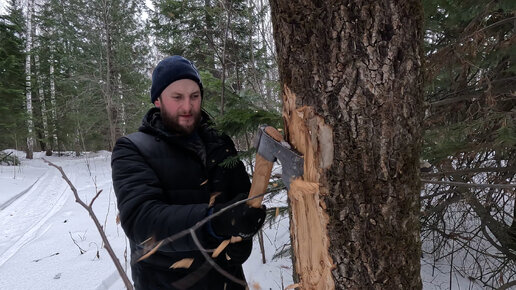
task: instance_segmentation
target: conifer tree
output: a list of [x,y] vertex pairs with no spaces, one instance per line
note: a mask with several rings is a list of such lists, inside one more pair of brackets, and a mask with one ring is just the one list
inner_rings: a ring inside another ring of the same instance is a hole
[[24,139],[26,130],[24,114],[23,115],[25,85],[24,64],[25,59],[24,46],[24,35],[25,27],[22,9],[16,0],[10,0],[7,7],[7,15],[0,15],[0,102],[0,134],[0,146],[3,147],[13,146]]
[[516,61],[514,51],[515,29],[514,23],[515,11],[514,1],[457,1],[427,0],[423,4],[425,8],[426,84],[425,93],[428,106],[425,115],[425,131],[422,156],[432,164],[431,172],[422,175],[423,181],[427,183],[422,193],[422,235],[424,259],[433,263],[449,262],[454,272],[467,277],[484,287],[505,289],[516,284],[514,277],[516,258],[516,212],[514,192],[516,173],[516,121],[514,92],[516,88]]

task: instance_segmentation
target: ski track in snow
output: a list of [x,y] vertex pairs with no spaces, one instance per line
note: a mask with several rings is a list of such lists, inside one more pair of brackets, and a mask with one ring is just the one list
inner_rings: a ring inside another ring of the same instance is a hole
[[[47,220],[59,211],[64,205],[70,195],[68,185],[62,178],[60,173],[54,168],[49,168],[27,192],[23,194],[17,194],[18,198],[13,201],[6,207],[0,211],[0,243],[0,267],[9,260],[24,245],[42,235],[46,230],[40,230]],[[73,180],[74,174],[68,177]]]
[[18,199],[22,196],[32,188],[34,187],[34,186],[45,174],[41,175],[43,176],[38,177],[36,181],[34,183],[24,190],[20,192],[2,204],[0,204],[0,211],[5,209],[6,208],[12,203]]

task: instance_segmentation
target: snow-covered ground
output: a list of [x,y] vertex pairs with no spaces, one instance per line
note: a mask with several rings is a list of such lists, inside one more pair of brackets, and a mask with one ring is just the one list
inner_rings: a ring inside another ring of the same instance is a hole
[[[103,190],[94,203],[93,207],[118,258],[129,272],[128,244],[123,231],[116,221],[116,201],[111,182],[110,152],[102,151],[77,157],[71,155],[45,157],[43,152],[36,152],[33,160],[25,160],[23,152],[14,152],[22,162],[20,166],[0,166],[0,289],[124,289],[124,285],[117,272],[111,259],[103,246],[102,240],[93,222],[86,211],[75,200],[72,192],[57,170],[43,162],[42,157],[61,166],[77,189],[82,200],[89,203],[98,191]],[[264,236],[266,264],[262,263],[261,253],[257,241],[250,258],[243,266],[251,289],[281,289],[293,283],[291,274],[292,270],[290,258],[272,259],[273,255],[281,250],[289,240],[288,219],[284,217],[277,217],[275,221],[264,226]],[[449,265],[442,264],[435,267],[423,259],[421,271],[425,289],[450,289]],[[467,279],[456,275],[452,275],[452,289],[479,289]],[[267,204],[272,207],[285,202],[284,198]]]
[[[116,201],[111,182],[110,152],[89,153],[79,157],[72,156],[46,157],[43,152],[34,153],[34,160],[25,160],[23,152],[15,152],[22,162],[20,166],[0,166],[0,289],[124,289],[123,283],[119,276],[111,259],[103,246],[101,237],[86,210],[76,203],[72,192],[57,170],[43,162],[42,158],[61,166],[76,188],[82,200],[89,203],[99,189],[103,191],[93,204],[96,215],[103,225],[110,243],[122,264],[129,269],[128,245],[123,231],[116,221]],[[264,235],[265,251],[267,263],[262,265],[260,249],[257,242],[250,258],[244,266],[248,282],[255,289],[280,289],[292,284],[290,259],[272,260],[274,253],[288,241],[288,219],[279,217],[274,223],[265,225]]]

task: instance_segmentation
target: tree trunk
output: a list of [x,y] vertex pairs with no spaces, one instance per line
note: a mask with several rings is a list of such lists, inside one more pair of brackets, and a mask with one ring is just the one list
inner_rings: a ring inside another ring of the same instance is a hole
[[291,229],[292,244],[295,257],[294,266],[301,289],[421,289],[422,285],[420,276],[419,175],[418,169],[420,149],[423,98],[421,63],[422,47],[422,9],[419,1],[333,1],[322,2],[271,0],[271,10],[284,103],[283,114],[287,138],[305,158],[303,179],[293,183],[288,194],[292,212]]
[[27,124],[27,144],[26,159],[33,159],[34,141],[34,127],[33,120],[32,103],[31,70],[31,61],[32,39],[32,27],[31,29],[34,0],[29,0],[27,3],[27,11],[26,34],[26,62],[25,66],[26,82],[26,102]]
[[50,58],[49,62],[50,62],[49,72],[50,90],[51,111],[52,113],[52,140],[53,138],[52,146],[52,150],[59,150],[58,146],[57,127],[57,107],[56,96],[55,81],[54,64],[55,60],[54,59],[54,48],[53,43],[50,48]]
[[41,149],[46,151],[46,156],[52,156],[51,146],[50,148],[49,143],[48,121],[47,114],[45,97],[44,92],[44,87],[42,73],[40,69],[40,64],[39,57],[36,53],[35,58],[36,74],[38,89],[38,96],[41,108],[41,113],[43,129],[43,140]]
[[106,110],[108,119],[109,133],[109,150],[112,150],[118,138],[121,137],[118,121],[117,113],[118,113],[117,109],[114,103],[114,95],[116,91],[115,80],[114,61],[111,34],[111,21],[109,1],[102,1],[102,20],[105,45],[106,60],[106,72],[105,89],[103,93],[106,104]]
[[120,118],[119,124],[120,124],[119,128],[121,131],[119,134],[122,136],[126,135],[126,126],[127,122],[126,117],[124,100],[123,87],[121,75],[122,74],[118,73],[117,78],[117,87],[119,98],[120,104],[119,102]]

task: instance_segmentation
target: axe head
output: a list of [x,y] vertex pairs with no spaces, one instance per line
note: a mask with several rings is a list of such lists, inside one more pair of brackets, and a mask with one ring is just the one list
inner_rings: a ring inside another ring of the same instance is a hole
[[271,162],[278,160],[282,167],[282,179],[288,190],[289,189],[291,180],[292,180],[303,175],[304,158],[300,154],[291,148],[290,144],[282,140],[277,140],[269,135],[265,130],[266,125],[259,126],[259,130],[255,140],[255,147],[258,153],[265,159]]

